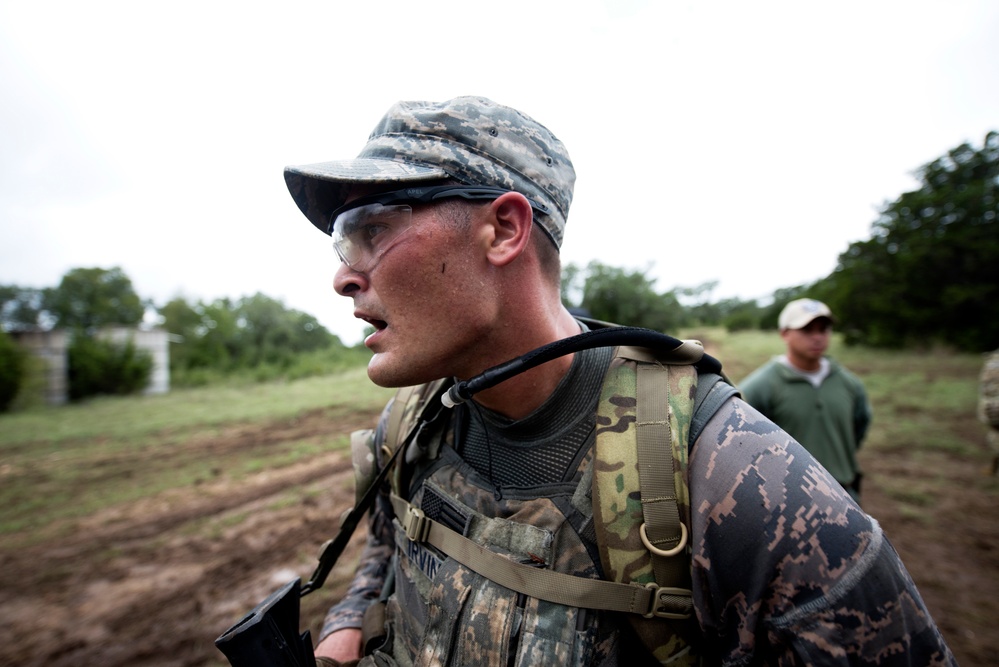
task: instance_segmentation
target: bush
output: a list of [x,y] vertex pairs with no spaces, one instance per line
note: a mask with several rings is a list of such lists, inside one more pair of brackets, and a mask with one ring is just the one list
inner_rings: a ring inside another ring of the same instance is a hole
[[138,350],[131,341],[124,345],[97,339],[78,333],[68,348],[69,382],[69,400],[78,400],[100,394],[114,394],[123,395],[138,392],[148,386],[154,362],[148,352]]
[[734,332],[759,328],[759,320],[754,314],[747,312],[735,312],[723,319],[723,324],[727,331]]
[[19,393],[24,378],[25,364],[25,352],[4,332],[0,330],[0,412],[6,412]]
[[326,349],[298,353],[292,356],[289,362],[275,363],[261,363],[254,366],[227,369],[198,367],[192,368],[176,368],[171,371],[171,386],[175,388],[186,388],[206,386],[216,384],[252,384],[279,380],[292,381],[309,377],[329,375],[349,369],[366,366],[371,357],[371,352],[362,345],[343,347],[339,343]]

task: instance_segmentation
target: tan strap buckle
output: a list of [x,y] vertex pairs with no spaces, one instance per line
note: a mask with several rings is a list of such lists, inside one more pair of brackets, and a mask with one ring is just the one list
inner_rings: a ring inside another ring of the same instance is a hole
[[645,588],[652,589],[649,611],[642,615],[646,618],[659,618],[679,620],[686,620],[693,616],[692,591],[688,589],[673,587],[661,587],[654,583],[648,583]]
[[431,522],[425,515],[423,511],[410,505],[402,521],[402,525],[408,539],[414,542],[421,542],[425,541],[430,532]]

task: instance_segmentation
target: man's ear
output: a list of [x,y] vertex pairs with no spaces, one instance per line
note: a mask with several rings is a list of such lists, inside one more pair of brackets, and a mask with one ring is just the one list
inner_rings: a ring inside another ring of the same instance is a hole
[[509,192],[494,200],[489,208],[489,216],[484,238],[488,245],[486,251],[489,262],[496,266],[503,266],[511,262],[523,253],[528,246],[533,224],[533,210],[525,196],[516,192]]

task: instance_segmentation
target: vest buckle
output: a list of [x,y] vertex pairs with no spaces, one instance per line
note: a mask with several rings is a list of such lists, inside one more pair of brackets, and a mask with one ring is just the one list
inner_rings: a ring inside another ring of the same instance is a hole
[[416,507],[410,506],[402,520],[402,526],[408,539],[417,543],[425,541],[429,534],[432,522],[431,520],[427,518],[422,510]]
[[674,587],[662,587],[654,583],[647,583],[646,588],[651,589],[648,611],[642,615],[646,618],[660,618],[678,620],[686,620],[693,617],[692,590]]

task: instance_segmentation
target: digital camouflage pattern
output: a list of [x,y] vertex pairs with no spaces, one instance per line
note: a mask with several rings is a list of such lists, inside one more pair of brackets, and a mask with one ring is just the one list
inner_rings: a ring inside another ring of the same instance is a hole
[[375,480],[378,472],[375,449],[375,433],[373,429],[365,429],[351,433],[350,437],[352,466],[354,474],[355,486],[355,507],[360,506],[363,495]]
[[982,422],[993,429],[999,429],[999,349],[988,354],[980,374],[980,388],[978,410],[979,417]]
[[371,133],[368,142],[356,159],[286,167],[285,179],[291,195],[307,218],[324,233],[329,234],[330,213],[344,203],[349,185],[399,183],[403,188],[407,184],[453,179],[465,184],[498,187],[516,191],[545,205],[550,212],[537,215],[537,222],[557,247],[561,246],[573,193],[575,173],[566,148],[549,130],[523,113],[481,97],[465,96],[440,103],[420,101],[399,102],[392,106]]
[[732,399],[708,424],[692,450],[690,461],[694,603],[704,640],[705,657],[713,664],[955,665],[954,658],[926,608],[907,571],[877,522],[852,501],[845,490],[795,441],[741,399]]
[[[325,618],[318,639],[322,639],[335,630],[348,627],[361,628],[365,609],[378,598],[387,574],[393,552],[392,512],[386,491],[379,494],[369,515],[368,538],[360,559],[358,567],[341,603],[332,609]],[[374,439],[366,440],[372,447],[384,441],[390,412],[395,399],[391,399],[379,418]],[[384,464],[384,457],[376,450],[375,457],[379,467]],[[356,468],[358,468],[356,449],[353,453]],[[356,491],[358,497],[364,492]],[[362,452],[360,458],[367,458]]]
[[[520,595],[494,583],[452,559],[445,558],[429,546],[409,541],[397,519],[394,523],[397,571],[394,596],[388,600],[387,612],[392,636],[391,649],[377,659],[402,665],[517,665],[558,664],[569,665],[616,664],[619,648],[619,619],[609,619],[606,614],[568,607]],[[489,482],[467,467],[450,445],[453,431],[443,425],[419,444],[429,457],[415,464],[410,502],[438,521],[442,514],[463,519],[451,527],[479,544],[514,561],[581,577],[600,578],[598,555],[592,540],[583,536],[591,522],[591,451],[582,459],[571,483],[497,495]],[[447,512],[437,509],[442,504],[449,506]]]
[[987,429],[987,439],[994,456],[993,467],[993,474],[999,470],[999,425],[999,349],[988,354],[980,374],[980,382],[978,408],[978,416]]
[[[443,557],[427,544],[415,544],[407,538],[398,520],[394,522],[397,570],[394,596],[389,599],[386,614],[393,631],[392,657],[400,665],[516,665],[524,667],[540,664],[582,665],[606,663],[616,649],[617,634],[599,625],[600,615],[523,596],[490,581],[455,560]],[[576,576],[596,578],[600,572],[578,530],[583,521],[578,490],[567,485],[507,494],[499,500],[490,484],[464,464],[454,450],[446,446],[424,475],[410,502],[438,521],[443,514],[462,517],[456,528],[473,541],[518,563],[533,565]],[[449,506],[447,513],[436,509],[443,502]],[[582,469],[575,480],[582,480]]]
[[[741,400],[729,399],[707,425],[691,451],[688,469],[691,515],[692,587],[697,623],[697,648],[704,664],[743,665],[753,664],[952,665],[956,662],[894,549],[879,527],[799,444]],[[452,560],[437,558],[423,544],[416,550],[400,531],[386,497],[377,499],[369,540],[348,594],[328,615],[322,636],[338,628],[360,626],[364,608],[379,594],[391,561],[397,563],[396,594],[389,602],[393,653],[399,664],[550,664],[601,664],[646,664],[641,659],[623,658],[629,647],[622,615],[565,608],[521,596],[496,586]],[[572,488],[551,489],[542,496],[506,496],[500,501],[447,445],[437,458],[415,473],[413,502],[428,512],[442,501],[467,520],[466,535],[513,559],[581,576],[598,576],[599,555],[587,546],[587,513],[593,510],[586,493],[592,450],[583,458]],[[431,439],[448,440],[451,429],[443,423]],[[387,411],[379,424],[378,438],[384,438]]]

